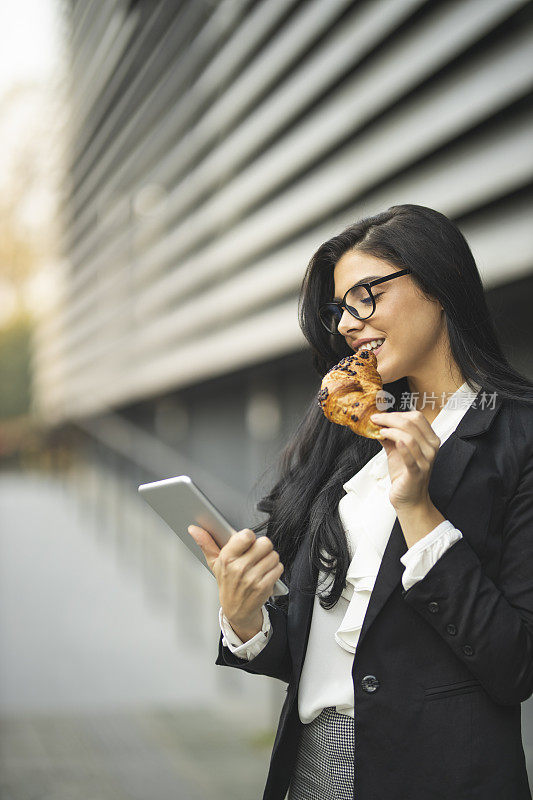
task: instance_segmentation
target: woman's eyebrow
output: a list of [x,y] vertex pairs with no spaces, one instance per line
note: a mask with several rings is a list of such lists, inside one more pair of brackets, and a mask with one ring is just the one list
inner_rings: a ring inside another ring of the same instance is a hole
[[[353,288],[353,286],[356,286],[384,276],[378,275],[370,275],[364,277],[354,284],[349,288]],[[342,298],[335,297],[332,302],[341,302]]]

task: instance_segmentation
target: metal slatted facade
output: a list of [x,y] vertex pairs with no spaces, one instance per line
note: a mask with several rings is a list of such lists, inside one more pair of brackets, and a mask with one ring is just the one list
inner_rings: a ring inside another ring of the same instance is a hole
[[66,277],[60,312],[41,326],[34,359],[36,407],[42,417],[54,423],[91,417],[302,351],[306,345],[297,324],[297,295],[308,259],[319,244],[356,218],[405,201],[437,208],[457,221],[473,247],[487,290],[527,277],[533,273],[531,99],[533,76],[531,5],[521,0],[360,0],[165,0],[161,2],[78,0],[67,5],[71,26],[72,77],[71,166],[64,202]]

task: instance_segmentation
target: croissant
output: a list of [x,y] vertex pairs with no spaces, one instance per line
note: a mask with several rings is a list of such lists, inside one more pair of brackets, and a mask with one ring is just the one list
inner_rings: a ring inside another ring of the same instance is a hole
[[334,423],[348,427],[356,433],[365,437],[382,440],[384,438],[379,432],[380,428],[369,419],[371,415],[378,412],[375,395],[382,389],[382,379],[377,370],[377,358],[371,350],[360,350],[353,355],[345,357],[324,376],[318,396],[318,401],[327,419]]

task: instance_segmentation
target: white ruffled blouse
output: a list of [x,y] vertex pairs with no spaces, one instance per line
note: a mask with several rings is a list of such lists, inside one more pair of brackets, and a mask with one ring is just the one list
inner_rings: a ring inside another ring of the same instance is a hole
[[[353,657],[368,605],[384,552],[396,518],[396,512],[389,499],[391,485],[386,454],[383,448],[343,486],[345,493],[338,505],[340,519],[346,532],[351,561],[347,572],[345,588],[333,609],[325,610],[315,596],[309,639],[301,676],[298,697],[299,716],[304,724],[312,721],[324,707],[334,706],[339,712],[354,717],[354,705],[352,671]],[[401,582],[406,590],[423,578],[445,551],[463,535],[447,519],[407,550],[400,560],[405,567]],[[476,396],[465,382],[449,399],[431,425],[442,444],[454,431]],[[271,631],[268,613],[263,606],[263,626],[261,631],[245,644],[237,637],[220,609],[219,618],[224,644],[239,657],[250,659],[259,653],[268,642]],[[319,572],[317,589],[326,588],[326,574]]]

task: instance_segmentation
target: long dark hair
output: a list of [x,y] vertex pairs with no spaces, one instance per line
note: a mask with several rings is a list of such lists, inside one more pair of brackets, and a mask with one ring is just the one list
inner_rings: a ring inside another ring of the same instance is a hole
[[[317,308],[333,296],[335,263],[351,248],[383,260],[400,269],[410,267],[414,283],[424,295],[438,300],[444,310],[452,357],[472,390],[479,384],[488,393],[497,392],[503,399],[533,403],[533,383],[513,369],[502,352],[487,306],[480,274],[468,244],[457,226],[441,213],[426,207],[408,204],[391,207],[382,213],[360,220],[321,245],[310,260],[302,284],[299,303],[299,324],[311,347],[314,366],[321,377],[343,357],[353,353],[342,336],[328,334],[317,316]],[[289,579],[295,555],[304,537],[310,535],[312,567],[317,575],[320,568],[327,576],[322,586],[330,585],[319,594],[321,607],[332,608],[341,594],[350,560],[345,534],[338,513],[338,505],[345,483],[381,449],[379,441],[354,435],[350,429],[328,422],[314,396],[305,415],[280,457],[279,478],[270,492],[256,507],[270,516],[254,530],[266,530],[284,566],[284,578]],[[395,398],[394,410],[398,410],[402,392],[410,392],[407,378],[383,385]]]

